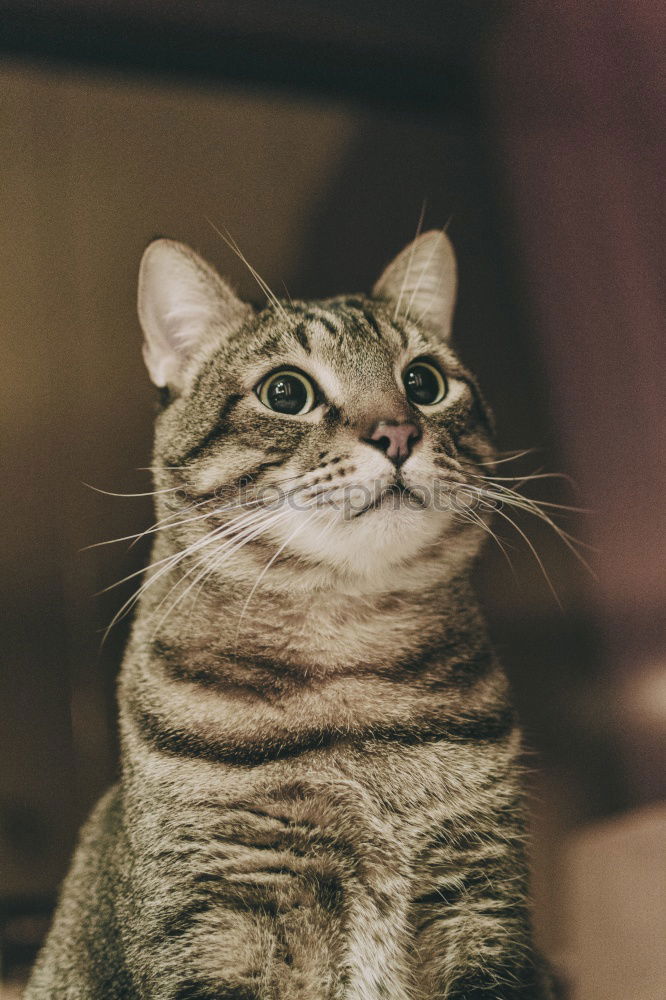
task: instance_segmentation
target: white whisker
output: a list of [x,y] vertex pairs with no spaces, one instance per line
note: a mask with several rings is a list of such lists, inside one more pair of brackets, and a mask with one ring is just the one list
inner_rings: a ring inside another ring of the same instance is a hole
[[[142,531],[134,534],[91,544],[83,547],[80,551],[85,551],[96,548],[125,541],[132,541],[131,547],[147,535],[174,528],[201,520],[205,520],[225,512],[246,508],[261,503],[270,504],[275,501],[264,497],[241,501],[237,503],[215,508],[204,514],[167,523],[172,518],[202,507],[212,502],[210,497],[206,497],[193,504],[188,505],[181,510],[175,511]],[[304,478],[301,474],[286,478],[277,483],[269,483],[259,489],[281,488],[283,484]],[[290,497],[299,487],[294,487],[277,498],[281,500]],[[118,583],[126,582],[123,580]]]
[[521,458],[539,451],[535,447],[523,450],[509,453],[499,452],[498,454],[506,457],[501,457],[486,461],[475,461],[473,465],[484,466],[494,466],[518,460]]
[[562,604],[542,561],[531,541],[522,529],[503,510],[496,508],[496,513],[507,521],[520,535],[526,543],[531,551],[558,606],[562,610]]
[[148,577],[131,597],[127,599],[111,621],[104,634],[104,641],[115,624],[128,614],[146,591],[150,587],[166,573],[173,569],[178,563],[224,535],[242,530],[251,520],[258,519],[267,512],[262,510],[248,515],[242,515],[225,524],[192,543],[176,553],[156,561],[149,566],[130,574],[116,583],[104,589],[101,593],[108,591],[133,578],[160,567],[157,571]]
[[240,249],[234,238],[227,232],[222,231],[207,217],[208,223],[245,265],[269,300],[281,314],[284,318],[288,320],[289,316],[277,297],[257,271],[249,262]]
[[236,654],[241,625],[243,617],[247,609],[254,594],[268,571],[280,555],[297,534],[305,528],[319,512],[316,509],[309,517],[305,518],[287,538],[276,551],[257,578],[244,604],[240,614],[237,626],[234,643],[234,655]]
[[166,493],[173,492],[181,487],[173,487],[165,489],[150,491],[133,493],[111,492],[94,486],[82,480],[82,485],[100,494],[113,497],[122,498],[131,498],[153,496]]
[[468,515],[467,519],[472,521],[480,526],[492,539],[499,549],[507,562],[514,578],[517,579],[516,572],[505,545],[499,537],[475,509],[467,507],[464,512],[458,511],[456,512],[462,515]]
[[[153,614],[161,607],[164,601],[175,588],[181,585],[188,576],[203,564],[204,568],[188,585],[184,591],[176,597],[156,626],[153,634],[155,635],[177,607],[197,583],[226,562],[234,553],[267,530],[271,526],[287,516],[289,512],[282,510],[275,514],[268,514],[262,511],[263,517],[258,519],[260,524],[248,527],[244,525],[234,533],[233,537],[210,562],[205,556],[181,577],[160,602]],[[218,540],[219,536],[208,538],[208,544]]]
[[541,505],[535,501],[498,486],[500,493],[474,486],[467,486],[475,492],[500,504],[505,503],[515,508],[531,514],[549,526],[560,538],[585,569],[596,579],[596,575],[585,559],[574,546],[581,545],[590,548],[586,544],[578,540],[554,521],[546,512],[541,509]]

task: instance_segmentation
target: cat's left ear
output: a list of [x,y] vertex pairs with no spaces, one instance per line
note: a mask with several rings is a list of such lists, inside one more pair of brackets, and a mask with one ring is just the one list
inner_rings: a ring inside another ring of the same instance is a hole
[[440,340],[449,340],[452,317],[455,304],[457,284],[457,271],[455,254],[449,239],[443,231],[429,231],[419,236],[400,253],[385,270],[373,288],[372,297],[388,301],[394,306],[396,318],[410,316],[416,323],[420,323]]
[[220,342],[241,326],[252,313],[252,308],[240,300],[223,280],[206,262],[187,246],[169,239],[157,239],[150,244],[144,252],[140,267],[138,289],[138,313],[144,336],[143,355],[151,379],[157,387],[167,387],[177,394],[183,388],[195,354],[209,343]]

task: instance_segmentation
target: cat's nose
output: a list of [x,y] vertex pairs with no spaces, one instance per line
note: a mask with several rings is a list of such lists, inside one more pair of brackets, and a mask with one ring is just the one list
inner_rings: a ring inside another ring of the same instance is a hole
[[401,422],[386,420],[380,420],[374,426],[368,435],[361,439],[367,443],[377,448],[385,453],[386,457],[398,467],[404,463],[411,454],[413,447],[421,439],[421,432],[417,425],[411,422]]

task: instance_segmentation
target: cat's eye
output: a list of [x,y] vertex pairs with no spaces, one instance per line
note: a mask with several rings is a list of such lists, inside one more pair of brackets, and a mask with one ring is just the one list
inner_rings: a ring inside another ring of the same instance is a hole
[[432,363],[424,360],[420,360],[413,363],[406,369],[403,378],[406,393],[410,401],[420,406],[430,406],[435,405],[443,400],[447,392],[447,385],[445,377],[439,369]]
[[304,414],[312,410],[316,404],[316,393],[314,385],[308,377],[295,370],[286,369],[274,373],[261,382],[256,390],[258,397],[264,406],[278,413],[290,415],[299,415]]

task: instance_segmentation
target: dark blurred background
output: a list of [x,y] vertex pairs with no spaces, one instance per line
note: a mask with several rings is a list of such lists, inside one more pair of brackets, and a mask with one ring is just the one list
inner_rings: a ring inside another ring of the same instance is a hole
[[527,731],[532,760],[535,919],[540,940],[575,1000],[664,1000],[664,969],[666,640],[663,284],[659,268],[664,140],[664,9],[649,0],[472,2],[352,3],[185,2],[148,0],[0,0],[0,301],[5,543],[0,577],[6,636],[0,679],[0,891],[5,989],[12,996],[44,930],[82,818],[116,772],[114,683],[129,623],[121,622],[101,646],[102,632],[132,589],[101,590],[142,565],[148,548],[114,545],[82,551],[92,543],[136,532],[151,523],[150,500],[110,498],[91,489],[136,493],[148,490],[154,396],[141,361],[134,295],[138,262],[146,242],[158,233],[190,242],[252,300],[259,294],[252,278],[208,223],[227,228],[271,288],[300,297],[368,289],[389,259],[412,238],[425,203],[425,228],[447,225],[460,259],[460,297],[454,326],[459,352],[478,375],[496,413],[501,449],[538,449],[505,470],[564,472],[576,481],[538,480],[525,490],[539,499],[591,508],[591,515],[561,521],[588,545],[595,581],[551,533],[521,519],[558,594],[559,606],[525,542],[500,523],[516,573],[490,545],[478,576],[479,589]]

